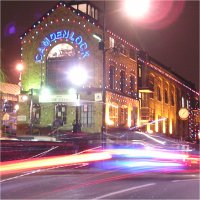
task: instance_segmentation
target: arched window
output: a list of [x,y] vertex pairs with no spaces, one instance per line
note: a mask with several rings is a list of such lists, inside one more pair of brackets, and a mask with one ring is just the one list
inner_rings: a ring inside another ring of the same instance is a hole
[[53,47],[50,51],[47,57],[47,59],[52,58],[70,57],[74,57],[75,55],[75,49],[70,45],[66,43],[62,43],[60,44],[59,44]]
[[74,48],[69,44],[65,43],[61,43],[53,47],[50,51],[47,57],[46,76],[46,84],[51,87],[57,89],[62,89],[67,87],[71,87],[70,84],[71,84],[69,80],[67,78],[67,73],[71,67],[72,67],[77,64],[78,60],[77,56],[76,58],[76,53]]
[[157,86],[157,98],[160,102],[162,100],[161,93],[161,91],[160,86]]
[[170,94],[171,98],[171,105],[174,106],[174,93],[175,92],[171,91],[171,96]]
[[168,90],[166,88],[164,92],[164,97],[165,103],[168,103]]

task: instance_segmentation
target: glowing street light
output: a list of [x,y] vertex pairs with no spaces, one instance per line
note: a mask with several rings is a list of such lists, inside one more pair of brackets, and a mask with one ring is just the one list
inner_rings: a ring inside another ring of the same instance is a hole
[[24,65],[22,63],[18,63],[16,66],[16,70],[19,71],[19,82],[18,84],[20,87],[21,90],[21,74],[24,68]]
[[125,2],[124,7],[127,14],[132,17],[137,19],[140,18],[144,17],[148,10],[149,10],[150,4],[150,0],[125,0]]
[[85,69],[79,66],[72,68],[68,73],[68,78],[72,84],[76,85],[77,86],[83,86],[86,82],[88,78],[88,77],[87,73]]

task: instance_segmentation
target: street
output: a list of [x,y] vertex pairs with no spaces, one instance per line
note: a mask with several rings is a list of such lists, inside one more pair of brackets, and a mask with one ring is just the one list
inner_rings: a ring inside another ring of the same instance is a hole
[[29,173],[13,174],[9,176],[2,177],[1,184],[1,198],[4,199],[199,199],[199,173],[186,173],[188,172],[174,173],[144,172],[138,173],[127,171],[128,172],[117,170],[103,170],[89,166],[86,163],[69,167],[62,167],[50,169],[29,171]]

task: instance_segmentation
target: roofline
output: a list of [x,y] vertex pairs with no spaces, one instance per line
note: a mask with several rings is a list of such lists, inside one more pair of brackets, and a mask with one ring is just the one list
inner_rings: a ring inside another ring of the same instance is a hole
[[154,58],[150,56],[149,57],[149,61],[151,61],[156,64],[160,66],[161,67],[175,76],[185,83],[187,85],[193,89],[196,90],[195,85],[195,84],[190,81],[187,80],[175,72],[169,67],[165,66],[165,65],[158,61]]

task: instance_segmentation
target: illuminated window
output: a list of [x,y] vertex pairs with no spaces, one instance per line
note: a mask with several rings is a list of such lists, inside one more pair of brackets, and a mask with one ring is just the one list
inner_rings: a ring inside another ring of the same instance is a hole
[[166,88],[164,92],[165,103],[168,103],[168,92]]
[[81,12],[86,13],[87,11],[87,5],[85,4],[80,4],[79,3],[78,8]]
[[110,80],[110,89],[115,89],[115,67],[114,66],[110,66],[110,73],[109,71],[110,75],[109,73],[110,77],[108,78],[110,78],[109,82]]
[[73,57],[75,56],[75,52],[74,48],[70,45],[66,43],[63,43],[59,44],[53,47],[50,51],[48,55],[47,59],[50,58],[68,57]]
[[115,46],[115,42],[114,38],[110,37],[109,38],[109,48],[113,48]]
[[71,6],[75,9],[78,9],[78,5],[73,5]]
[[98,10],[96,9],[92,6],[88,4],[87,13],[89,15],[93,18],[97,20],[98,20]]
[[94,109],[92,104],[86,104],[82,106],[81,107],[81,123],[83,127],[91,127],[94,122]]
[[186,103],[187,105],[187,109],[189,109],[189,100],[187,100]]
[[109,108],[109,118],[113,123],[114,126],[117,126],[118,124],[118,106],[116,105],[110,105]]
[[181,106],[184,107],[185,106],[184,101],[185,101],[183,96],[182,99],[181,104],[182,102]]
[[160,102],[162,99],[161,94],[161,90],[159,86],[157,88],[157,98]]
[[122,106],[119,110],[120,110],[119,119],[119,124],[122,126],[126,126],[127,125],[128,113],[128,108],[126,106]]
[[138,74],[140,78],[142,75],[142,70],[139,66],[139,70],[138,68],[139,71]]

